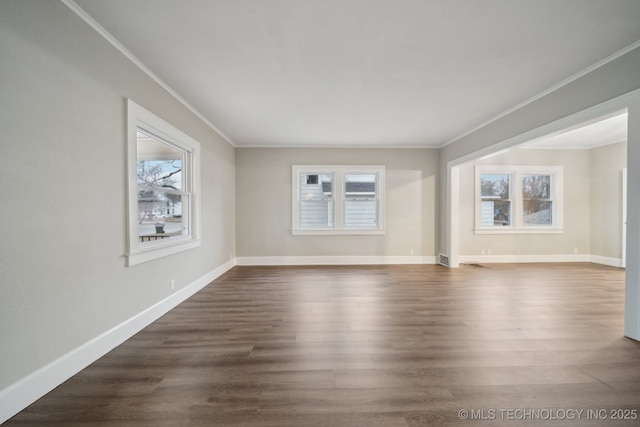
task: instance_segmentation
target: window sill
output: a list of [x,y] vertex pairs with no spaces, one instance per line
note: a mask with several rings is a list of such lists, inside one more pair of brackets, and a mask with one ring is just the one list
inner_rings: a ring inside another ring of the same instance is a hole
[[328,229],[306,230],[295,229],[291,231],[292,235],[385,235],[385,230],[375,229],[376,230],[349,229],[343,229],[339,230],[335,229]]
[[165,244],[146,247],[142,248],[130,253],[127,255],[128,261],[128,266],[132,266],[163,257],[201,246],[201,239],[190,239],[188,240],[184,240],[168,242]]
[[474,230],[475,234],[493,234],[497,235],[518,234],[526,235],[527,234],[535,235],[552,234],[563,234],[564,230],[563,228],[477,228]]

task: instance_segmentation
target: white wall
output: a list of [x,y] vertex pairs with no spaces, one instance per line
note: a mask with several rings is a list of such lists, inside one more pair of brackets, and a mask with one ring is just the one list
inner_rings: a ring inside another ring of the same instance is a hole
[[589,154],[591,199],[590,216],[591,255],[616,259],[621,259],[622,255],[622,171],[627,165],[627,146],[626,142],[591,149]]
[[[437,165],[438,159],[437,150],[425,149],[308,149],[244,148],[236,150],[237,216],[237,254],[239,258],[256,257],[295,257],[356,256],[360,257],[407,256],[424,257],[435,257]],[[348,236],[291,236],[292,165],[310,165],[314,164],[361,164],[386,165],[386,235]]]
[[[0,392],[172,295],[168,280],[175,279],[177,292],[225,264],[235,251],[235,192],[234,149],[186,108],[132,64],[60,2],[23,0],[0,2],[0,135],[2,220],[0,227]],[[202,247],[132,267],[125,267],[126,229],[125,157],[126,141],[126,98],[130,98],[202,143],[202,212]]]
[[628,129],[627,152],[628,182],[630,183],[628,189],[626,255],[625,296],[625,335],[636,340],[640,340],[640,187],[636,184],[640,182],[640,94],[636,94],[628,105]]

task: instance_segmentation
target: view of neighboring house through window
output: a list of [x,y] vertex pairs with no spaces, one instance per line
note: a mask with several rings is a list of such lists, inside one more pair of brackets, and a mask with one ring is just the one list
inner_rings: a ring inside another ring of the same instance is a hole
[[385,166],[322,165],[302,166],[294,165],[293,170],[293,217],[292,234],[382,234],[384,230],[384,194],[383,187]]
[[378,204],[376,186],[377,188],[377,174],[363,173],[357,174],[349,173],[344,175],[345,192],[344,211],[344,224],[346,228],[359,227],[377,227],[378,213]]
[[487,166],[481,165],[476,167],[476,196],[479,201],[476,205],[476,233],[562,233],[562,214],[563,170],[562,166]]
[[302,228],[330,228],[334,226],[334,217],[333,182],[333,174],[329,173],[302,173],[300,181],[299,206],[299,223]]

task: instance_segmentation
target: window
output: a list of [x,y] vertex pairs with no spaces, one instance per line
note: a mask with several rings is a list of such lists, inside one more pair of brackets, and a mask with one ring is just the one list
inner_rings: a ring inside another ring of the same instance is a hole
[[562,166],[543,167],[539,166],[476,166],[476,175],[476,233],[481,234],[536,233],[562,233]]
[[315,166],[304,166],[294,165],[293,170],[293,194],[292,231],[293,235],[306,234],[384,234],[384,166]]
[[128,187],[129,191],[128,246],[128,265],[133,265],[196,247],[200,245],[198,237],[199,202],[198,198],[199,186],[199,143],[130,100],[128,106]]

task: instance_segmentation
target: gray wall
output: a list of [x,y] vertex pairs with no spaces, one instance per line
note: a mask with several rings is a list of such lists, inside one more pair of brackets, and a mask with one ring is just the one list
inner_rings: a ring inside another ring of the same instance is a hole
[[[412,249],[415,256],[435,256],[437,166],[438,160],[437,150],[425,149],[306,149],[244,148],[236,150],[237,219],[237,256],[242,257],[295,256],[409,256]],[[346,236],[291,236],[292,165],[301,165],[361,164],[386,165],[386,235]]]
[[[176,279],[176,291],[225,263],[234,252],[235,224],[234,149],[188,110],[119,53],[59,1],[23,1],[0,2],[0,141],[3,220],[0,226],[0,360],[0,390],[148,308],[170,294],[169,279]],[[126,229],[125,141],[126,98],[130,98],[199,141],[202,146],[202,247],[132,267],[125,267]]]

